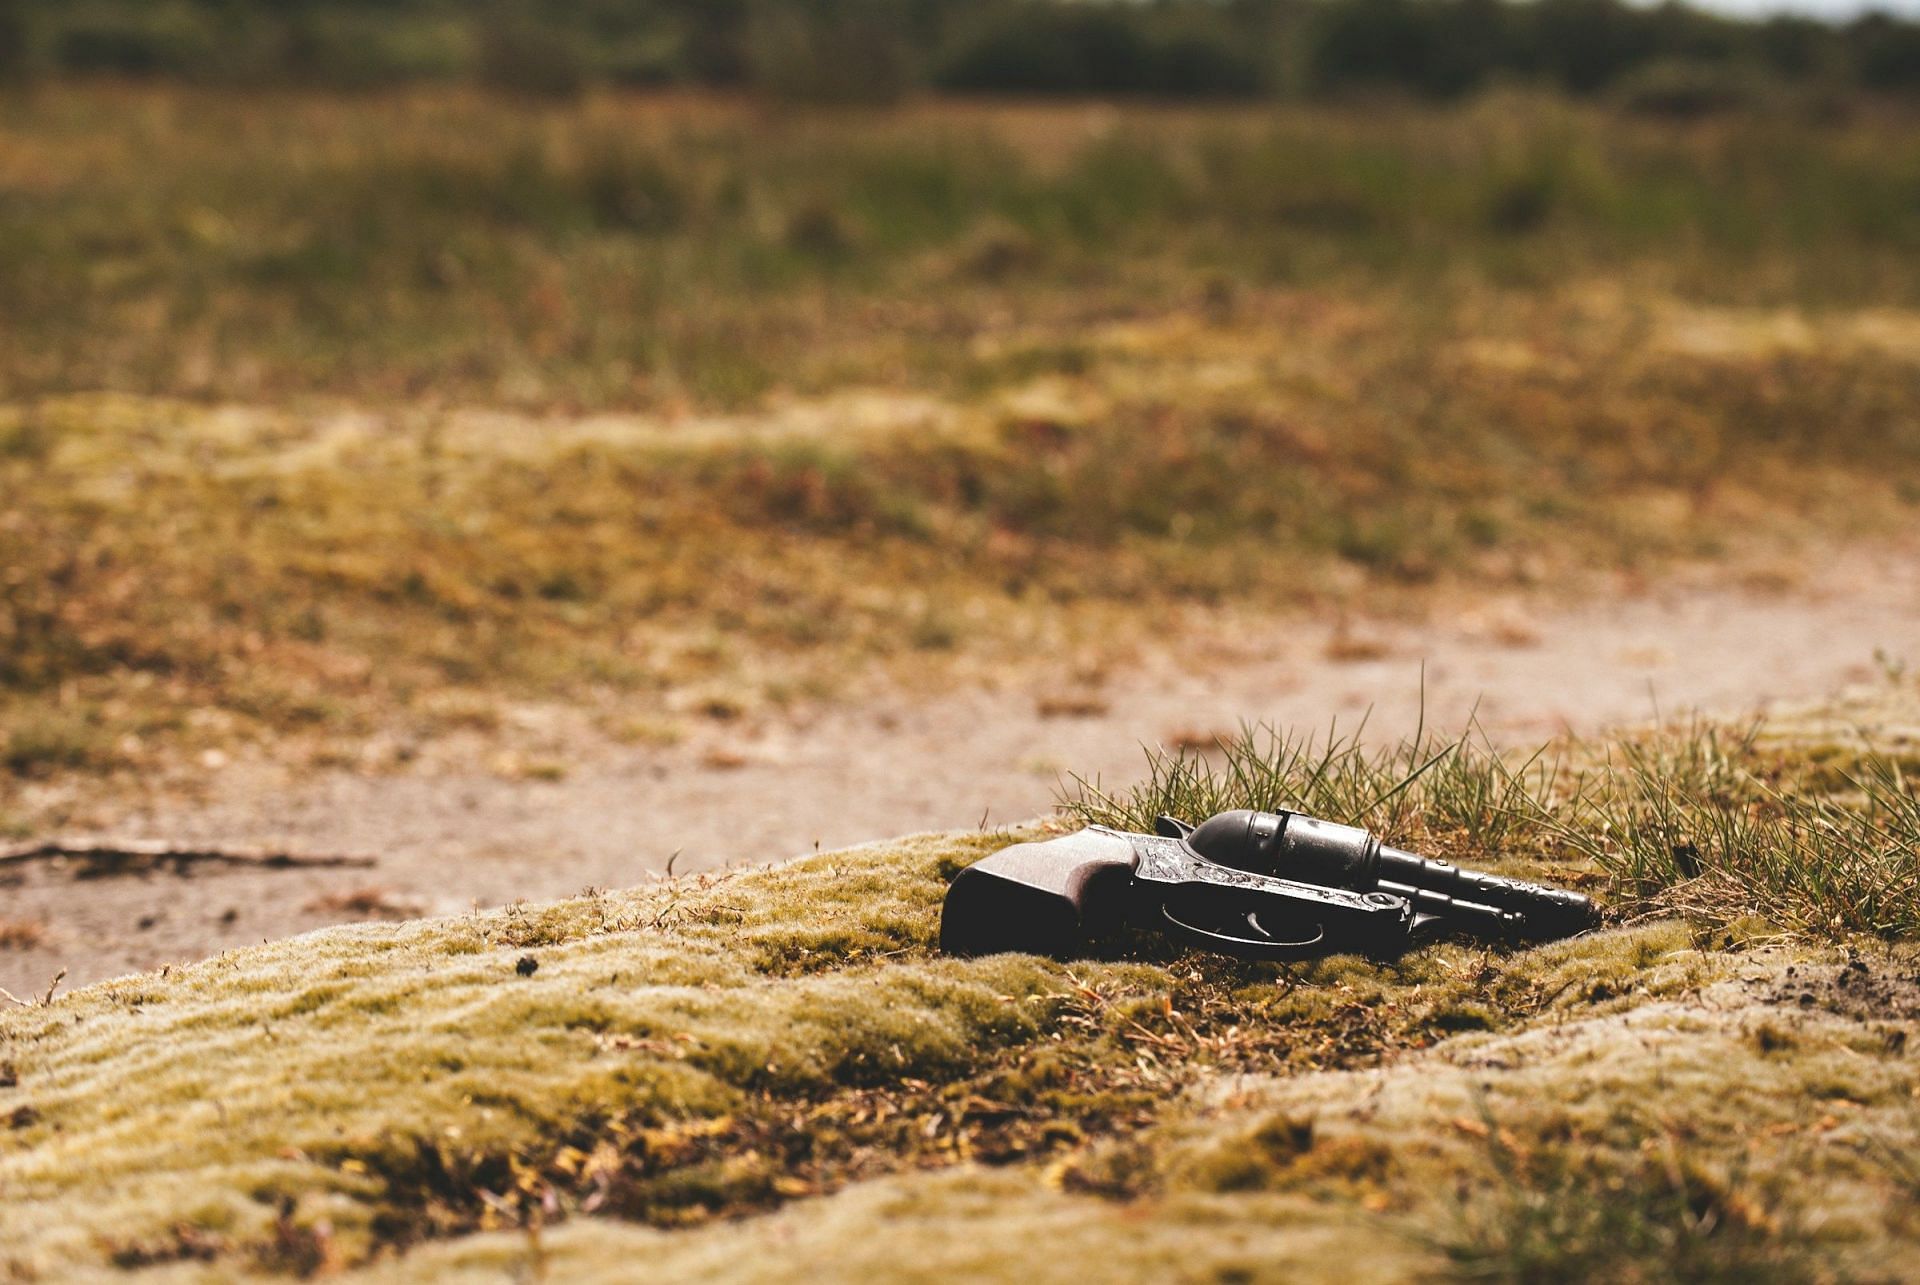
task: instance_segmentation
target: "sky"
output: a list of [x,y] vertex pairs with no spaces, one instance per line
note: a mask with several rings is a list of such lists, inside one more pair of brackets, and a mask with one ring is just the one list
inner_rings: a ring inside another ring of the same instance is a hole
[[1920,0],[1691,0],[1693,7],[1743,17],[1764,17],[1779,13],[1791,13],[1829,19],[1844,20],[1874,9],[1908,17],[1920,17]]

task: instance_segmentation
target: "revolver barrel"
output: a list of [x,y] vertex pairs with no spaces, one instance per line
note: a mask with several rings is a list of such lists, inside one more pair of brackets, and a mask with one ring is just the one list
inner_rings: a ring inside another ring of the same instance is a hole
[[1591,926],[1596,916],[1589,898],[1570,891],[1465,869],[1383,844],[1366,830],[1295,813],[1269,813],[1243,809],[1220,813],[1193,829],[1186,839],[1195,851],[1223,865],[1359,891],[1385,891],[1410,898],[1418,910],[1475,931],[1487,931],[1497,922],[1505,922],[1507,933],[1537,940],[1571,935]]
[[1473,871],[1383,845],[1379,854],[1379,886],[1385,888],[1389,882],[1416,889],[1423,894],[1441,894],[1460,903],[1478,903],[1520,916],[1522,936],[1549,938],[1571,935],[1592,926],[1596,915],[1591,900],[1582,894],[1541,884]]

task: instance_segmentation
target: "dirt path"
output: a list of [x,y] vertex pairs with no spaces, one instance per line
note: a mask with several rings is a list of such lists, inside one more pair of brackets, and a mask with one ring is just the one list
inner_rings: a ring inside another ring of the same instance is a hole
[[758,861],[910,831],[1013,821],[1045,811],[1065,770],[1121,781],[1139,771],[1141,744],[1233,728],[1240,720],[1351,727],[1371,708],[1370,739],[1407,733],[1420,713],[1422,669],[1428,724],[1456,730],[1474,709],[1493,733],[1515,741],[1582,733],[1688,709],[1743,715],[1881,678],[1875,652],[1920,663],[1920,559],[1881,550],[1825,558],[1803,578],[1820,589],[1760,591],[1682,582],[1573,610],[1544,611],[1513,602],[1435,612],[1424,625],[1372,621],[1342,636],[1325,620],[1190,620],[1178,646],[1151,652],[1089,693],[1042,671],[1027,683],[920,697],[897,691],[752,734],[727,729],[670,750],[604,747],[558,782],[508,781],[488,773],[364,775],[342,770],[294,777],[239,763],[213,775],[199,803],[142,803],[108,819],[112,833],[207,844],[284,844],[304,851],[365,853],[379,858],[373,870],[239,870],[210,866],[87,879],[77,865],[37,863],[5,873],[4,920],[44,925],[44,939],[0,949],[0,985],[19,993],[41,989],[64,967],[68,986],[370,914],[449,913],[520,898],[538,900],[639,882],[679,853],[676,871]]

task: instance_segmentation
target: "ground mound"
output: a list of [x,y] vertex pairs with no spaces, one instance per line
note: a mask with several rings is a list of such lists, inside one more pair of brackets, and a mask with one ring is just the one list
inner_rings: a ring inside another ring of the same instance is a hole
[[[1612,922],[1582,939],[1523,951],[1444,943],[1385,964],[1344,957],[1282,967],[1149,948],[1128,962],[941,958],[934,947],[945,880],[1015,832],[927,835],[750,871],[443,920],[335,929],[92,988],[0,1016],[0,1265],[18,1280],[137,1268],[186,1277],[349,1269],[426,1278],[615,1275],[643,1260],[671,1276],[874,1278],[947,1273],[1063,1279],[1098,1261],[1108,1277],[1398,1277],[1456,1271],[1482,1278],[1891,1277],[1913,1240],[1915,1077],[1909,1052],[1920,1010],[1906,924],[1865,894],[1912,878],[1914,797],[1897,755],[1695,734],[1628,747],[1645,774],[1590,778],[1552,798],[1494,755],[1426,759],[1380,806],[1445,852],[1477,822],[1526,864],[1557,843],[1560,876],[1601,886]],[[1393,762],[1279,739],[1230,748],[1224,765],[1157,761],[1147,784],[1120,798],[1084,791],[1070,810],[1117,819],[1174,797],[1202,806],[1221,788],[1315,799],[1328,811],[1394,777]],[[1574,816],[1612,840],[1584,851],[1567,836]],[[1800,803],[1762,802],[1789,768]],[[1671,843],[1664,875],[1647,862],[1658,826]]]

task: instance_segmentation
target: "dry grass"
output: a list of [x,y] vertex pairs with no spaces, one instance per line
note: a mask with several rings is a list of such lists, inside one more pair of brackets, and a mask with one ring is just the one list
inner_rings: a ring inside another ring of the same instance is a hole
[[[353,418],[85,398],[34,410],[60,447],[38,463],[0,464],[14,479],[5,534],[24,576],[8,593],[4,761],[16,777],[154,763],[179,749],[244,743],[511,737],[510,701],[586,701],[617,725],[659,725],[706,708],[740,712],[828,695],[877,668],[1030,661],[1064,635],[1110,651],[1139,611],[1199,600],[1286,607],[1432,582],[1506,585],[1603,566],[1713,554],[1727,532],[1765,511],[1770,531],[1896,530],[1905,457],[1889,444],[1870,481],[1841,453],[1739,443],[1757,408],[1729,397],[1774,358],[1704,374],[1690,358],[1650,357],[1669,388],[1597,390],[1558,376],[1461,378],[1382,310],[1360,325],[1282,326],[1279,316],[1226,331],[1135,325],[1082,338],[1097,357],[1076,383],[1105,409],[1099,424],[1035,443],[1032,411],[1002,411],[992,399],[946,405],[929,433],[908,400],[873,398],[874,433],[775,445],[779,414],[682,449],[665,421],[550,422],[408,411]],[[1394,484],[1388,462],[1414,451],[1391,418],[1308,382],[1330,364],[1373,380],[1445,390],[1447,420],[1501,427],[1416,448],[1436,472]],[[1665,433],[1611,459],[1588,412],[1616,396],[1644,411],[1654,400],[1721,407],[1723,438],[1680,475]],[[1882,381],[1897,401],[1902,368],[1875,357],[1839,356],[1773,384],[1770,422],[1834,425],[1832,394],[1841,381]],[[1575,359],[1597,379],[1634,381],[1593,348]],[[1386,484],[1401,488],[1387,511],[1368,499]],[[1364,568],[1363,591],[1337,573],[1342,563]],[[1352,454],[1301,449],[1337,436]],[[935,603],[945,645],[926,647]]]
[[377,885],[366,886],[329,893],[316,898],[305,906],[308,911],[357,919],[382,919],[401,920],[416,917],[422,912],[420,906],[415,902]]
[[[61,86],[0,105],[7,182],[24,195],[0,209],[1,273],[23,325],[1,322],[0,553],[15,572],[0,589],[0,780],[164,765],[185,749],[285,746],[294,761],[352,758],[341,746],[487,738],[534,759],[509,713],[528,701],[591,705],[615,729],[817,700],[888,668],[919,675],[1112,646],[1141,612],[1235,599],[1256,607],[1336,606],[1361,594],[1579,583],[1581,572],[1718,556],[1754,542],[1903,530],[1920,498],[1913,223],[1899,203],[1913,135],[1879,116],[1825,132],[1742,117],[1679,133],[1544,103],[1435,113],[916,108],[898,114],[763,121],[739,104],[603,100],[547,109],[431,92],[358,99]],[[1545,193],[1547,220],[1526,233],[1493,226],[1485,213],[1514,184]],[[1019,271],[981,275],[967,265],[1010,238],[1026,248]]]
[[1329,640],[1324,650],[1325,658],[1340,663],[1364,663],[1384,659],[1391,655],[1391,648],[1381,640],[1352,632],[1343,622]]
[[1106,697],[1094,692],[1077,692],[1067,691],[1043,695],[1037,699],[1035,709],[1040,717],[1050,719],[1064,719],[1094,717],[1106,714],[1111,709],[1111,703]]
[[[0,103],[7,183],[23,196],[0,212],[7,296],[37,324],[0,331],[0,375],[28,395],[99,389],[271,402],[315,392],[379,403],[419,401],[597,409],[747,402],[781,387],[816,392],[907,368],[916,382],[963,386],[1002,361],[1072,365],[1071,329],[1040,353],[1006,352],[994,312],[1015,301],[1022,317],[1097,319],[1182,300],[1223,316],[1271,286],[1417,283],[1416,294],[1494,280],[1537,293],[1547,281],[1649,278],[1692,302],[1912,306],[1914,218],[1902,198],[1919,162],[1909,116],[1884,110],[1823,128],[1753,112],[1682,130],[1541,98],[1494,96],[1452,110],[942,105],[857,114],[764,109],[751,103],[609,95],[571,106],[432,90],[365,96],[58,85]],[[1688,334],[1696,350],[1725,350],[1729,335],[1709,321]],[[1773,338],[1804,339],[1794,320],[1771,312],[1761,323]],[[1534,213],[1522,226],[1504,216],[1518,196]],[[29,426],[14,449],[37,449]]]

